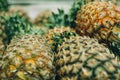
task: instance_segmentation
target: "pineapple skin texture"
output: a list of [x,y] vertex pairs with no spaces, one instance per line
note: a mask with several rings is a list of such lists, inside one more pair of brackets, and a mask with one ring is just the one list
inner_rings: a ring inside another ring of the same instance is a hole
[[77,33],[83,36],[84,35],[97,38],[99,41],[103,41],[103,42],[107,40],[112,41],[113,41],[113,36],[111,35],[112,31],[116,25],[116,24],[120,22],[120,11],[119,7],[109,2],[99,1],[98,2],[94,1],[96,2],[91,2],[85,5],[81,8],[82,9],[78,11],[75,22],[76,22],[77,26],[76,29]]
[[1,61],[3,53],[4,53],[5,48],[4,44],[0,38],[0,61]]
[[3,54],[3,59],[1,60],[3,60],[1,64],[2,64],[1,66],[2,70],[0,75],[0,79],[5,80],[9,79],[10,80],[14,79],[15,80],[52,80],[53,77],[54,79],[54,73],[53,58],[54,60],[52,53],[52,52],[47,44],[45,44],[45,39],[36,35],[23,35],[25,36],[13,38],[10,44],[7,48],[4,55]]
[[86,37],[82,37],[78,36],[79,37],[72,37],[69,39],[65,39],[65,42],[60,46],[59,46],[58,50],[59,52],[55,54],[55,59],[56,73],[56,80],[116,80],[120,79],[120,61],[119,63],[117,59],[115,59],[114,55],[110,54],[109,50],[101,44],[99,44],[97,40]]

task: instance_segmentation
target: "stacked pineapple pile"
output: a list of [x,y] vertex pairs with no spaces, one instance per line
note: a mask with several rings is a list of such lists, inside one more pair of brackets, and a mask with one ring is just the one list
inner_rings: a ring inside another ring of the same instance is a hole
[[[120,54],[120,23],[120,11],[118,6],[116,5],[117,1],[115,0],[76,0],[73,5],[69,12],[70,13],[65,13],[63,9],[58,9],[58,13],[51,12],[44,16],[41,12],[41,15],[37,17],[32,24],[25,15],[19,14],[4,14],[8,9],[3,6],[0,16],[0,79],[3,80],[120,80],[120,59],[119,61]],[[42,31],[45,32],[43,35],[40,29],[39,31],[34,25],[43,27]],[[113,5],[112,1],[115,3]],[[3,0],[0,2],[3,3]]]

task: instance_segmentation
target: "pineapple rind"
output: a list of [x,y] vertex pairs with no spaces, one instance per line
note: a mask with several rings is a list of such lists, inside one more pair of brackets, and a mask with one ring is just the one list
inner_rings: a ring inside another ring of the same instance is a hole
[[46,40],[43,38],[39,36],[35,35],[26,35],[18,37],[14,38],[13,38],[10,44],[7,48],[4,55],[3,56],[2,63],[1,67],[2,69],[0,77],[2,79],[13,79],[17,80],[15,79],[32,80],[49,80],[53,78],[54,76],[54,70],[53,61],[54,57],[53,59],[53,54],[51,50],[50,51],[50,47],[46,44]]
[[114,4],[113,4],[110,2],[106,2],[102,1],[100,2],[94,1],[96,2],[91,2],[85,5],[81,8],[82,9],[78,11],[76,18],[76,25],[77,23],[76,31],[81,35],[85,35],[97,38],[98,40],[103,42],[107,42],[107,40],[111,41],[115,41],[116,40],[112,37],[112,33],[114,35],[113,29],[117,27],[116,26],[120,21],[120,12],[119,7]]
[[55,62],[57,77],[56,75],[56,80],[101,80],[120,79],[120,72],[119,74],[120,68],[120,63],[115,57],[115,56],[110,53],[109,49],[108,49],[101,44],[99,44],[97,40],[86,37],[82,37],[78,36],[76,37],[72,37],[69,39],[65,39],[65,43],[64,41],[63,44],[58,47],[58,53],[55,54]]

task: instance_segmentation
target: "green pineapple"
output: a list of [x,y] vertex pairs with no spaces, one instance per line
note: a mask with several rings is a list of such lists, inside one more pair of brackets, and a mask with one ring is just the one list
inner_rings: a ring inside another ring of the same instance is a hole
[[101,44],[99,44],[97,40],[88,37],[74,36],[73,38],[73,36],[68,39],[64,38],[64,42],[60,45],[58,47],[58,51],[59,52],[55,53],[55,59],[54,63],[56,67],[56,80],[119,80],[120,78],[120,63],[116,58],[115,56],[110,53],[109,49],[105,47]]
[[4,54],[0,65],[2,70],[1,69],[0,79],[5,80],[36,80],[53,80],[54,78],[54,69],[53,62],[54,56],[53,58],[53,53],[50,49],[49,45],[46,44],[46,40],[44,38],[37,35],[32,35],[26,34],[28,35],[18,36],[14,37],[11,42],[8,46]]

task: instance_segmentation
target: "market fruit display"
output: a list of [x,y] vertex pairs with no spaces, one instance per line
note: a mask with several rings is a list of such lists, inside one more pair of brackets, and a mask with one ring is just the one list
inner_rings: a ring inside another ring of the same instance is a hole
[[2,61],[0,65],[1,65],[0,67],[2,68],[0,76],[0,79],[5,80],[23,80],[52,80],[54,77],[54,73],[53,58],[54,60],[53,54],[49,47],[46,43],[46,40],[44,38],[37,35],[30,35],[26,34],[26,35],[14,37],[9,45],[6,50],[3,56]]
[[97,40],[88,37],[74,36],[73,36],[69,38],[71,39],[66,39],[65,37],[65,41],[61,44],[63,45],[59,45],[58,49],[58,53],[55,53],[55,59],[56,73],[56,80],[115,80],[113,79],[117,80],[120,79],[120,62],[116,59],[115,59],[114,55],[111,54],[108,48],[104,47],[101,43],[100,45]]
[[[40,8],[44,12],[41,11],[39,15],[34,15],[34,11],[29,11],[24,9],[27,8],[31,10],[35,8],[32,2],[21,2],[13,5],[15,3],[11,3],[5,2],[8,0],[1,0],[0,3],[0,80],[119,80],[120,78],[120,34],[120,10],[118,5],[118,0],[75,0],[69,11],[62,9],[57,8],[57,13],[50,9],[45,11]],[[37,17],[33,20],[26,14],[32,14]],[[18,5],[19,3],[19,7],[14,7]],[[35,13],[37,12],[39,11],[35,11]],[[9,6],[14,5],[11,7]],[[39,5],[42,6],[44,5]]]

